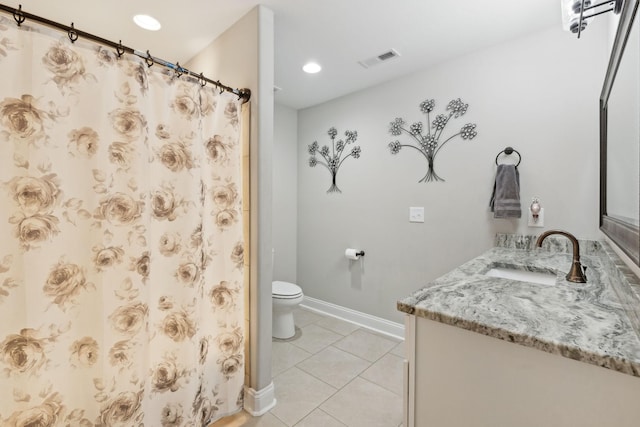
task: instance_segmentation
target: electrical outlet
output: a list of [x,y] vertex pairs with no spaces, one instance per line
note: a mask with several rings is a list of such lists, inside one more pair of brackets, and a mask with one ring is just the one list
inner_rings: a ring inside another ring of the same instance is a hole
[[544,227],[544,208],[541,208],[537,219],[538,220],[534,219],[532,212],[529,210],[527,210],[528,214],[528,226],[533,227]]
[[409,217],[409,221],[412,222],[420,223],[424,223],[424,207],[410,207]]

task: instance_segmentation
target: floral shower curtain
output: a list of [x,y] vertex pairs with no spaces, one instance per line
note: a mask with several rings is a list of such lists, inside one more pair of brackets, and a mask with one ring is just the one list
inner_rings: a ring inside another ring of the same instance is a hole
[[234,95],[218,91],[156,65],[149,67],[144,60],[81,40],[71,43],[67,35],[27,22],[19,28],[11,19],[3,18],[0,23],[0,285],[0,426],[200,426],[241,408],[244,376],[243,342],[243,249],[241,193],[240,101]]

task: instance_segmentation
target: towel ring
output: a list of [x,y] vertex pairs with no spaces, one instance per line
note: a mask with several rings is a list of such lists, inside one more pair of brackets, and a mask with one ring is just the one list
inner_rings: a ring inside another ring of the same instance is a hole
[[497,166],[498,164],[498,159],[501,154],[511,155],[511,154],[515,152],[518,156],[518,161],[516,165],[514,166],[517,167],[521,162],[521,156],[519,152],[511,147],[507,147],[502,151],[497,154],[495,162]]

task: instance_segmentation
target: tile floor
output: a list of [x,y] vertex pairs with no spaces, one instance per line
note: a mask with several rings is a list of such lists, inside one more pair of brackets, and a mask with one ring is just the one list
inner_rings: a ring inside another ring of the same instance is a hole
[[251,427],[399,427],[402,420],[402,383],[403,343],[352,324],[331,317],[327,317],[302,309],[294,311],[295,325],[301,329],[300,336],[290,341],[273,340],[272,373],[277,403],[276,407],[261,417],[251,418],[245,412],[237,425]]

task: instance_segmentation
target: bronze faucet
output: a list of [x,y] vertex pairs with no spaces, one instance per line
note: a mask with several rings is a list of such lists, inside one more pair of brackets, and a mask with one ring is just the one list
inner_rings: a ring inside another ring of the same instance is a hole
[[541,247],[542,243],[547,236],[554,234],[559,234],[569,238],[573,245],[573,259],[571,268],[569,272],[566,276],[567,281],[578,283],[586,283],[587,281],[585,273],[586,268],[581,265],[580,261],[579,244],[577,239],[571,234],[567,232],[559,230],[549,230],[538,237],[536,243],[536,247]]

